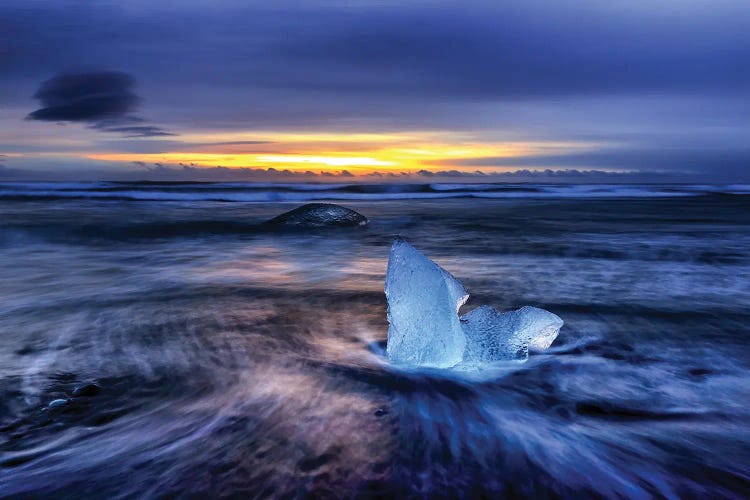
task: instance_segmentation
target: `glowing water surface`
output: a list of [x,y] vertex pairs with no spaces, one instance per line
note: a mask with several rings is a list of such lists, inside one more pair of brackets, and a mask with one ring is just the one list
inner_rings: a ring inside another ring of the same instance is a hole
[[[734,497],[750,491],[749,365],[750,269],[750,203],[743,195],[702,197],[392,201],[349,203],[372,221],[367,228],[306,233],[262,231],[256,224],[295,205],[283,204],[35,199],[0,201],[0,491],[1,495],[134,496],[216,494],[261,496],[348,495],[480,495],[675,497],[679,496]],[[462,313],[484,303],[505,311],[528,303],[554,312],[566,323],[549,351],[480,378],[438,371],[399,370],[386,364],[381,354],[387,330],[383,281],[392,236],[404,235],[464,282],[473,294]],[[97,381],[102,392],[49,410],[46,405],[88,381]]]

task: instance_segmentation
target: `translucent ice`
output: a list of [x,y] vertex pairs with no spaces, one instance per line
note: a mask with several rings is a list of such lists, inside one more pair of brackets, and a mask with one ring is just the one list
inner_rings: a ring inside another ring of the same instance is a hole
[[558,316],[545,310],[529,306],[525,306],[515,311],[501,313],[488,306],[482,306],[461,317],[461,321],[466,338],[466,346],[464,354],[464,362],[473,364],[503,360],[527,360],[530,347],[534,350],[543,350],[548,348],[557,336],[564,322]]
[[453,366],[462,361],[466,342],[457,311],[468,298],[468,294],[461,283],[450,274],[403,240],[396,240],[391,249],[386,276],[385,291],[388,302],[388,313],[389,327],[387,345],[387,357],[394,363],[444,368]]
[[559,317],[547,311],[528,306],[504,314],[486,306],[479,307],[459,319],[458,310],[470,296],[458,280],[406,242],[399,239],[392,245],[386,276],[385,291],[388,303],[389,330],[386,349],[389,360],[394,363],[441,368],[453,367],[460,364],[475,366],[479,364],[503,360],[527,360],[529,350],[542,350],[548,348],[557,336],[563,322]]

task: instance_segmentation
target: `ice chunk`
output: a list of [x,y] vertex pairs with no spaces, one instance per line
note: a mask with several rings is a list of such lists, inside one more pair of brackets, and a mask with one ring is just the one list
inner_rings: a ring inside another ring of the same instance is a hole
[[386,352],[390,361],[394,363],[443,368],[452,367],[462,361],[466,342],[457,311],[468,298],[468,293],[460,282],[405,241],[398,239],[391,248],[386,277],[385,292],[388,303],[388,315],[389,327]]
[[488,306],[482,306],[461,317],[461,321],[466,338],[466,345],[463,362],[475,364],[504,360],[527,360],[529,350],[543,350],[548,348],[557,336],[564,322],[557,315],[542,309],[526,306],[514,311],[502,313]]
[[490,307],[482,306],[459,318],[458,311],[470,296],[458,280],[406,242],[399,239],[392,245],[386,276],[385,291],[388,302],[388,315],[389,327],[386,352],[390,361],[397,364],[443,368],[461,366],[472,367],[494,361],[527,359],[529,350],[543,350],[548,348],[557,336],[563,322],[558,316],[542,309],[526,306],[514,311],[501,313]]

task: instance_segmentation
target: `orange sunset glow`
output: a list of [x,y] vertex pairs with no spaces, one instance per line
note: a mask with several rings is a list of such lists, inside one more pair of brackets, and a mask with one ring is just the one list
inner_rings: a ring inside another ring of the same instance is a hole
[[[255,168],[273,168],[299,172],[310,171],[319,172],[347,170],[356,175],[377,172],[410,173],[421,170],[462,169],[451,164],[451,160],[486,158],[490,160],[521,158],[525,156],[575,151],[591,147],[590,143],[574,142],[483,142],[472,140],[451,139],[450,134],[351,134],[270,134],[260,135],[185,134],[183,138],[184,146],[179,150],[151,153],[91,153],[86,155],[88,159],[112,162],[138,162],[148,164],[188,165],[200,167]],[[497,168],[464,168],[468,170],[498,171],[504,169]]]

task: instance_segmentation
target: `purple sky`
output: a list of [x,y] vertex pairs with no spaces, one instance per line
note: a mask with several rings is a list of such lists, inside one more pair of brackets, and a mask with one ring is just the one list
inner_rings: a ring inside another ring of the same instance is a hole
[[522,170],[578,170],[569,177],[577,183],[606,177],[694,182],[750,182],[750,1],[578,1],[536,0],[515,3],[420,1],[409,2],[311,1],[275,2],[206,1],[160,2],[136,0],[117,2],[3,0],[0,13],[0,178],[101,178],[173,171],[178,178],[226,176],[218,167],[242,167],[253,179],[269,169],[360,174],[449,170],[469,178],[476,169],[490,175]]

